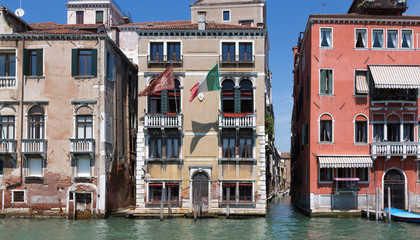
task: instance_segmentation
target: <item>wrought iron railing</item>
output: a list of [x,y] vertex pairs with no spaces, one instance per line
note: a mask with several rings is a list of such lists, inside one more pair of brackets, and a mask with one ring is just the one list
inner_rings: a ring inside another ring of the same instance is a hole
[[178,64],[183,62],[183,55],[148,55],[148,63],[174,63],[174,64],[178,63]]
[[226,55],[220,55],[220,62],[223,63],[254,63],[255,61],[255,56],[250,54],[248,56],[247,54],[241,55],[228,55],[224,54]]

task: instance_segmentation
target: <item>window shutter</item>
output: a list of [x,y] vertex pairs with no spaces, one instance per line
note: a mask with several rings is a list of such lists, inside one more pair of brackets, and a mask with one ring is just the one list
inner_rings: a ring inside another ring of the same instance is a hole
[[168,92],[167,90],[163,90],[162,92],[161,90],[161,113],[167,113],[168,111]]
[[320,92],[321,94],[325,94],[326,92],[326,70],[321,70],[320,73]]
[[36,53],[37,53],[37,75],[39,76],[43,76],[43,51],[42,49],[38,49]]
[[29,50],[25,49],[23,51],[23,59],[24,75],[29,75]]
[[234,112],[237,113],[241,113],[241,90],[239,88],[235,88],[234,93]]
[[97,55],[97,49],[92,49],[92,66],[91,64],[92,68],[92,75],[95,77],[97,77],[97,60],[98,62]]
[[78,49],[72,49],[72,76],[77,76],[78,74]]

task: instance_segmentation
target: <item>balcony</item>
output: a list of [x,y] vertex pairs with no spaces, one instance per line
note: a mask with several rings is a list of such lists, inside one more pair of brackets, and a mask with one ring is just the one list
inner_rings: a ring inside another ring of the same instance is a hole
[[16,152],[16,140],[8,139],[0,139],[0,154],[7,154],[14,155]]
[[223,67],[254,67],[255,61],[255,55],[220,55],[219,59],[220,61],[220,66]]
[[148,66],[162,66],[164,67],[168,65],[169,64],[171,64],[178,67],[182,66],[183,62],[183,55],[148,55],[147,60]]
[[73,154],[93,154],[94,156],[95,150],[95,140],[93,139],[70,139],[70,153]]
[[225,113],[220,113],[219,116],[219,129],[224,128],[238,128],[236,129],[243,128],[256,128],[256,114],[249,114],[243,115],[245,114]]
[[403,160],[404,159],[408,156],[416,156],[418,159],[420,156],[420,142],[373,142],[375,143],[371,143],[371,154],[373,158],[374,159],[375,159],[379,156],[384,156],[388,159],[392,157],[393,156],[401,156]]
[[181,129],[182,127],[183,114],[145,114],[145,120],[144,124],[145,128],[176,128]]
[[11,89],[16,88],[17,84],[16,83],[16,78],[15,76],[9,77],[5,76],[1,76],[0,79],[0,89]]
[[45,156],[47,152],[47,140],[43,139],[23,139],[21,140],[22,144],[22,154],[26,155],[27,154],[39,154]]

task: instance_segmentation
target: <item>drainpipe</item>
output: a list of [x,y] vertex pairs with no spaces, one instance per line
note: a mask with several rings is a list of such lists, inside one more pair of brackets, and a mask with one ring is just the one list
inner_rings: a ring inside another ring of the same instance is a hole
[[100,122],[101,116],[101,87],[101,73],[100,69],[101,61],[100,63],[101,55],[101,41],[100,37],[98,37],[99,47],[98,51],[98,55],[99,63],[97,68],[98,74],[98,100],[97,104],[98,108],[98,113],[97,117],[98,121],[97,126],[97,133],[98,131],[97,138],[99,143],[98,145],[99,153],[99,157],[96,164],[97,174],[97,195],[96,210],[97,215],[98,213],[99,206],[100,190],[100,184],[101,186],[100,177],[100,170],[99,166],[101,161],[101,145],[102,147],[101,138],[101,120]]

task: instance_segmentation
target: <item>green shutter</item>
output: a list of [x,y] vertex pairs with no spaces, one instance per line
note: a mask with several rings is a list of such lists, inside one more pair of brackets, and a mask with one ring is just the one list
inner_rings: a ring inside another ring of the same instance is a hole
[[25,49],[24,48],[23,55],[23,61],[24,75],[29,75],[29,50]]
[[332,70],[328,70],[328,80],[329,78],[328,84],[329,94],[333,94],[333,75]]
[[320,72],[320,92],[321,94],[325,94],[326,92],[326,70],[322,69]]
[[95,77],[97,77],[97,60],[98,62],[97,55],[97,49],[92,49],[92,66],[91,64],[92,68],[92,75]]
[[43,51],[42,49],[38,49],[36,53],[37,53],[37,75],[39,76],[43,76]]
[[235,88],[234,91],[234,112],[237,113],[241,113],[241,90],[239,88]]
[[72,49],[72,76],[77,76],[78,74],[78,49]]
[[168,111],[168,90],[165,90],[161,91],[161,113],[167,113]]

